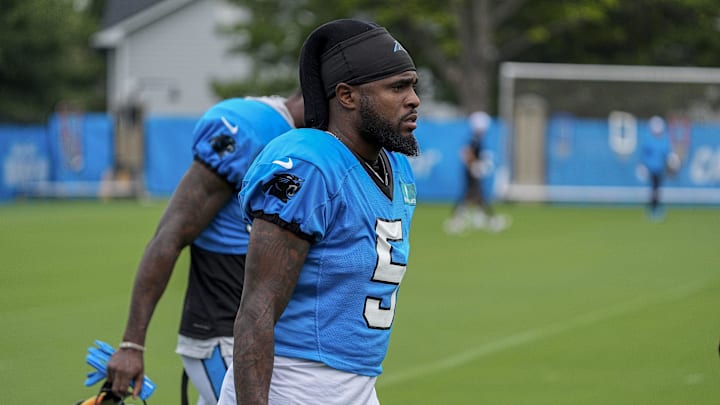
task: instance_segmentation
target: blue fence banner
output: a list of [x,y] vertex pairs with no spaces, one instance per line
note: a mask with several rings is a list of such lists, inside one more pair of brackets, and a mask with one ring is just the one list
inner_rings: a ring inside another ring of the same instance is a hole
[[114,160],[114,134],[113,121],[110,115],[102,113],[87,113],[83,114],[65,113],[56,113],[51,116],[48,123],[48,132],[50,152],[52,160],[51,177],[52,182],[92,182],[99,183],[112,168]]
[[693,126],[688,145],[687,150],[682,150],[681,158],[683,162],[683,165],[675,180],[681,182],[689,187],[708,188],[706,187],[720,188],[720,127],[704,124],[697,124]]
[[639,184],[635,178],[635,168],[638,162],[638,152],[634,146],[630,154],[614,152],[611,147],[608,135],[608,125],[606,120],[576,120],[566,117],[560,117],[549,120],[546,142],[546,181],[548,185],[579,186],[629,186]]
[[[112,117],[103,113],[72,115],[65,113],[52,116],[46,125],[0,125],[0,201],[10,199],[23,192],[44,190],[56,196],[95,195],[106,175],[114,166],[114,129]],[[615,125],[612,119],[581,119],[568,115],[558,115],[550,118],[547,125],[544,155],[548,201],[586,201],[629,202],[644,200],[648,185],[647,174],[640,170],[640,148],[651,133],[645,120],[620,120],[622,125]],[[464,185],[463,166],[460,153],[471,137],[469,124],[465,118],[448,119],[420,119],[415,133],[420,146],[420,155],[410,159],[417,178],[417,202],[455,202],[460,198]],[[672,202],[720,203],[720,126],[698,123],[685,126],[681,135],[672,134],[672,125],[668,135],[681,163],[679,170],[665,180],[663,187]],[[148,117],[144,126],[144,184],[146,192],[152,197],[169,197],[192,162],[193,132],[199,117]],[[507,135],[503,123],[494,118],[484,138],[482,183],[488,199],[503,198],[505,189],[510,183]]]
[[[644,172],[639,170],[641,146],[652,136],[647,122],[638,121],[634,129],[623,134],[615,134],[606,120],[575,119],[565,116],[558,116],[550,120],[548,124],[546,150],[547,173],[546,180],[548,186],[589,186],[646,187],[648,180]],[[720,186],[720,128],[706,124],[694,124],[683,138],[670,137],[674,150],[680,157],[681,165],[676,174],[667,176],[663,186],[670,188],[704,188]]]
[[151,117],[145,121],[145,186],[148,193],[154,196],[167,196],[171,194],[192,162],[193,158],[192,151],[193,131],[199,118],[157,117]]
[[[445,202],[458,200],[463,192],[464,182],[464,172],[461,156],[461,150],[471,140],[471,129],[466,119],[453,119],[451,120],[420,120],[415,133],[419,143],[421,152],[419,156],[410,160],[416,177],[418,202]],[[503,132],[503,127],[499,121],[493,120],[484,137],[483,166],[483,189],[488,199],[496,198],[495,185],[498,174],[504,171],[505,159],[501,136]]]
[[51,176],[51,161],[48,142],[47,129],[45,125],[0,125],[0,201],[10,199],[16,196],[28,183],[40,181],[48,181]]

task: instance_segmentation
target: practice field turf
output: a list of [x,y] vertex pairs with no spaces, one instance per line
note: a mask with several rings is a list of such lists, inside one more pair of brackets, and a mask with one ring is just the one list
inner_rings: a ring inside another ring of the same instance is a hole
[[[412,258],[400,291],[391,347],[377,388],[382,404],[720,404],[720,208],[670,207],[664,223],[648,222],[640,207],[505,205],[497,208],[513,218],[513,227],[500,234],[477,232],[448,237],[441,230],[449,205],[419,205],[412,231]],[[0,322],[0,368],[1,404],[72,404],[93,394],[98,387],[84,388],[86,350],[97,338],[116,346],[122,336],[132,280],[138,260],[164,208],[165,200],[147,202],[33,201],[0,205]],[[156,312],[147,341],[146,372],[159,386],[148,404],[178,405],[181,365],[174,348],[187,271],[187,253],[183,254],[169,287]]]

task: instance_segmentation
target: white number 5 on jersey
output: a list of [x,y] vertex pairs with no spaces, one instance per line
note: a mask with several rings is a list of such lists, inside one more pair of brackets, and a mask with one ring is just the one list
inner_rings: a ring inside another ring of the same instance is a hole
[[388,241],[397,241],[402,240],[402,225],[400,220],[392,221],[378,220],[375,231],[377,235],[376,250],[378,257],[377,265],[371,281],[396,285],[390,297],[390,308],[382,308],[382,299],[375,297],[367,297],[365,302],[364,317],[369,328],[378,329],[390,329],[394,318],[398,287],[406,271],[406,264],[402,264],[392,263],[392,246]]

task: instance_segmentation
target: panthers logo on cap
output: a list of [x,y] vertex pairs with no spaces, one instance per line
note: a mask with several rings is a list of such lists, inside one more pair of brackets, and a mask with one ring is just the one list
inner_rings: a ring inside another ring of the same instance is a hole
[[286,174],[275,174],[273,179],[263,185],[263,191],[271,195],[276,197],[285,203],[290,199],[295,196],[300,189],[301,185],[304,180],[290,174],[284,173]]

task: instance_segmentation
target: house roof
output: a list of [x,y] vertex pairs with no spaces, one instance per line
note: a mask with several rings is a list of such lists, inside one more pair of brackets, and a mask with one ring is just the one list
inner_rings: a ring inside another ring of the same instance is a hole
[[197,0],[107,0],[103,14],[100,31],[96,32],[92,39],[92,45],[97,48],[113,48],[118,46],[129,34],[162,18]]
[[157,3],[164,1],[165,0],[107,0],[105,5],[101,22],[101,29],[105,29],[118,23],[142,11],[151,7]]

